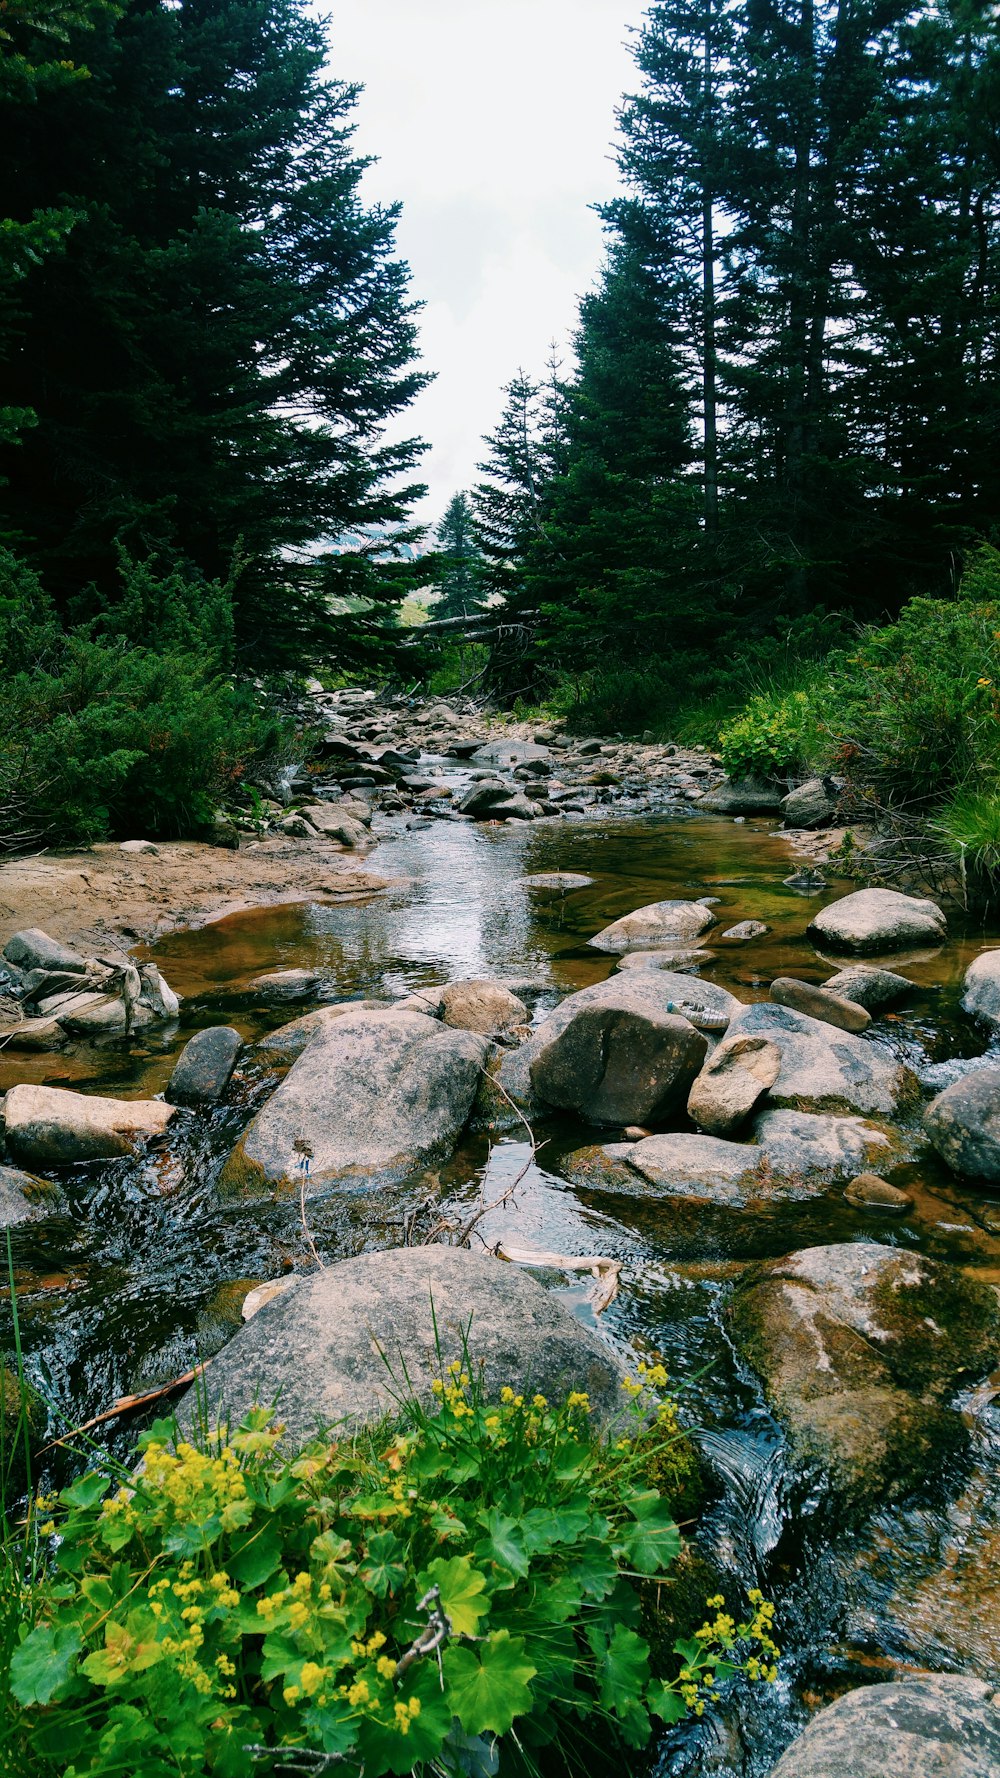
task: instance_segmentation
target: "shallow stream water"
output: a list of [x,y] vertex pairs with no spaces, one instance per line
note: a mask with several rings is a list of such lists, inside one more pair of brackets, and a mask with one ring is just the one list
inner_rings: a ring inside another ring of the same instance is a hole
[[[721,1309],[745,1263],[817,1243],[873,1238],[957,1261],[1000,1283],[1000,1197],[965,1190],[932,1164],[907,1165],[888,1175],[914,1193],[915,1209],[902,1220],[877,1220],[846,1205],[841,1188],[768,1214],[679,1217],[671,1205],[573,1189],[560,1174],[560,1156],[594,1138],[592,1128],[561,1118],[536,1128],[543,1145],[511,1205],[482,1224],[482,1235],[574,1254],[608,1254],[623,1261],[621,1295],[599,1322],[601,1335],[629,1353],[662,1355],[702,1445],[713,1483],[701,1547],[743,1586],[760,1585],[775,1599],[786,1657],[778,1687],[748,1694],[669,1738],[659,1761],[663,1778],[762,1778],[809,1709],[847,1687],[912,1665],[974,1672],[1000,1683],[1000,1410],[987,1387],[969,1393],[972,1464],[911,1506],[883,1510],[862,1524],[840,1525],[828,1501],[784,1472],[782,1436],[726,1340]],[[822,892],[807,896],[782,884],[797,863],[770,823],[685,815],[635,816],[620,812],[601,818],[493,828],[444,819],[408,828],[403,819],[376,817],[376,869],[395,881],[388,891],[355,903],[286,905],[171,934],[148,952],[184,999],[178,1027],[57,1056],[0,1059],[0,1090],[25,1078],[128,1097],[163,1092],[178,1050],[197,1027],[227,1021],[251,1040],[317,1002],[265,1009],[247,990],[261,972],[307,966],[321,972],[321,998],[386,998],[460,977],[532,978],[537,1018],[563,994],[606,977],[616,962],[585,945],[600,926],[657,898],[718,897],[699,973],[747,1000],[762,998],[778,973],[822,982],[839,963],[818,957],[804,930],[816,909],[852,887],[830,876]],[[301,1230],[289,1207],[220,1207],[212,1185],[216,1171],[267,1085],[249,1052],[226,1109],[192,1121],[182,1141],[138,1160],[77,1169],[67,1178],[71,1215],[12,1230],[17,1299],[29,1366],[67,1426],[78,1424],[127,1392],[178,1375],[230,1332],[238,1284],[305,1264]],[[1000,931],[953,919],[947,946],[894,961],[919,987],[897,1016],[877,1021],[870,1038],[891,1045],[935,1091],[985,1051],[985,1038],[957,1008],[961,977],[972,954],[1000,940]],[[310,1206],[310,1231],[326,1260],[397,1242],[414,1186],[370,1197],[337,1193]],[[459,1203],[495,1197],[531,1156],[526,1137],[467,1140],[436,1180]],[[524,875],[553,870],[586,872],[594,886],[554,900],[522,885]],[[585,1285],[552,1276],[580,1317],[595,1324]],[[750,917],[768,923],[768,936],[742,944],[720,935]],[[0,1348],[9,1346],[10,1290],[0,1298]],[[123,1454],[136,1429],[101,1432]]]

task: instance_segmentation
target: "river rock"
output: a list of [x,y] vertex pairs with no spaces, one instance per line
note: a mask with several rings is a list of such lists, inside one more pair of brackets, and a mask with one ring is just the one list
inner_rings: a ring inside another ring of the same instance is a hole
[[268,1004],[276,1004],[308,998],[316,988],[321,978],[319,972],[305,968],[294,968],[264,974],[253,979],[249,984],[250,991],[260,1000]]
[[789,1110],[764,1111],[755,1119],[753,1137],[766,1152],[771,1167],[782,1176],[798,1175],[804,1179],[826,1183],[850,1179],[871,1164],[888,1165],[904,1157],[906,1150],[903,1135],[888,1132],[856,1116],[803,1113]]
[[488,813],[488,819],[502,821],[526,821],[536,819],[540,811],[540,806],[521,793],[508,794],[505,800],[493,804]]
[[315,1029],[281,1085],[251,1123],[224,1166],[219,1183],[224,1192],[245,1197],[297,1188],[301,1151],[295,1143],[308,1143],[312,1153],[305,1189],[308,1197],[339,1184],[384,1183],[401,1180],[428,1164],[447,1158],[471,1111],[488,1049],[484,1039],[470,1032],[450,1029],[421,1014],[390,1010],[348,1011]]
[[528,1010],[519,998],[500,984],[487,980],[470,980],[448,984],[441,992],[441,1017],[446,1026],[487,1035],[497,1032],[505,1032],[528,1022]]
[[825,988],[812,985],[793,978],[778,977],[771,985],[770,996],[772,1001],[837,1028],[856,1033],[865,1031],[871,1022],[870,1014],[858,1004],[843,998]]
[[781,811],[781,803],[784,792],[780,787],[753,777],[740,780],[728,780],[707,793],[701,800],[699,809],[740,816],[757,815],[778,815]]
[[64,971],[73,974],[86,974],[88,966],[86,959],[39,929],[25,929],[13,935],[4,947],[3,956],[25,972],[37,969]]
[[57,1050],[65,1046],[68,1040],[67,1034],[56,1019],[39,1017],[20,1020],[16,1022],[0,1024],[0,1047],[5,1050],[32,1052],[47,1052]]
[[729,1024],[729,1036],[762,1036],[771,1040],[781,1052],[783,1067],[769,1091],[770,1104],[806,1111],[841,1110],[890,1117],[906,1099],[917,1096],[914,1078],[890,1053],[868,1039],[843,1031],[786,1007],[764,1002],[742,1008]]
[[167,1089],[170,1102],[178,1105],[197,1106],[215,1103],[222,1098],[228,1086],[243,1043],[240,1033],[228,1025],[202,1029],[188,1041],[175,1064]]
[[721,939],[737,942],[744,942],[767,935],[770,929],[765,922],[753,920],[748,920],[738,923],[725,931],[720,935]]
[[670,1011],[669,975],[642,971],[612,978],[568,997],[532,1036],[531,1084],[539,1099],[553,1108],[576,1111],[590,1122],[622,1125],[655,1121],[683,1102],[707,1052],[706,1040],[688,1020]]
[[758,1196],[764,1153],[754,1145],[731,1142],[712,1136],[680,1132],[649,1136],[637,1142],[610,1143],[575,1151],[562,1163],[566,1175],[575,1185],[631,1197],[678,1199],[691,1203],[745,1208]]
[[870,888],[853,893],[829,905],[814,916],[808,928],[809,935],[821,945],[834,950],[877,952],[905,949],[913,945],[940,945],[946,937],[947,924],[944,912],[932,901],[884,888]]
[[498,805],[508,802],[513,794],[511,785],[491,778],[474,783],[461,799],[458,806],[460,812],[481,819],[489,819]]
[[286,1024],[260,1038],[254,1048],[268,1062],[280,1067],[289,1064],[298,1058],[317,1034],[328,1030],[333,1021],[347,1014],[365,1010],[387,1010],[386,1003],[364,999],[325,1005]]
[[1000,1028],[1000,949],[993,949],[982,953],[971,962],[965,973],[961,1005],[964,1011],[982,1020],[995,1029]]
[[526,876],[520,880],[522,886],[538,892],[561,896],[572,891],[592,886],[596,879],[579,873],[565,872],[547,872]]
[[549,748],[533,743],[512,738],[492,741],[478,747],[471,757],[474,766],[510,768],[536,760],[546,760],[550,758]]
[[66,1165],[81,1162],[113,1159],[130,1153],[146,1139],[161,1135],[176,1114],[175,1106],[157,1101],[124,1101],[22,1083],[10,1089],[5,1100],[6,1142],[12,1157],[26,1166]]
[[359,820],[355,811],[341,804],[320,802],[310,805],[300,812],[314,829],[326,839],[336,841],[350,849],[359,849],[372,844],[372,838],[363,822]]
[[781,1069],[781,1053],[771,1041],[762,1037],[746,1037],[731,1039],[726,1037],[707,1060],[692,1086],[687,1103],[688,1116],[704,1131],[715,1136],[727,1136],[742,1125],[764,1092],[773,1085]]
[[994,1183],[1000,1180],[1000,1068],[985,1068],[973,1071],[950,1085],[934,1098],[924,1114],[924,1127],[931,1144],[952,1169],[960,1175]]
[[993,1686],[960,1674],[912,1674],[896,1682],[865,1685],[844,1695],[820,1711],[773,1768],[771,1778],[1000,1778],[1000,1715]]
[[635,969],[687,970],[712,959],[713,952],[703,948],[679,945],[665,947],[661,950],[628,952],[618,957],[615,967],[619,972]]
[[844,1198],[856,1208],[899,1214],[904,1213],[913,1207],[914,1201],[911,1196],[875,1174],[866,1172],[858,1175],[850,1181],[844,1192]]
[[815,777],[792,790],[781,800],[780,807],[786,828],[802,830],[830,826],[835,816],[838,800],[836,786],[828,779]]
[[914,982],[888,970],[857,964],[836,973],[822,985],[826,991],[859,1005],[873,1015],[903,999],[914,991]]
[[427,1405],[433,1405],[431,1383],[450,1362],[468,1357],[493,1398],[507,1385],[524,1394],[540,1391],[555,1403],[572,1390],[587,1392],[598,1421],[607,1422],[622,1406],[621,1373],[609,1348],[588,1331],[558,1298],[517,1267],[459,1249],[435,1246],[369,1253],[334,1264],[263,1305],[203,1375],[210,1420],[237,1423],[255,1404],[278,1401],[278,1415],[290,1443],[301,1444],[320,1428],[371,1423],[398,1410],[399,1399],[411,1391]]
[[961,1418],[941,1403],[964,1381],[973,1381],[994,1365],[1000,1352],[1000,1308],[994,1291],[949,1265],[868,1241],[816,1247],[756,1267],[737,1288],[727,1317],[736,1348],[761,1377],[769,1404],[785,1428],[794,1463],[818,1471],[843,1499],[867,1505],[875,1494],[895,1496],[909,1492],[966,1442]]
[[63,1207],[65,1202],[62,1192],[54,1183],[14,1168],[0,1164],[0,1228],[10,1227],[24,1222],[37,1220]]
[[632,950],[647,950],[657,946],[696,939],[716,921],[710,909],[699,903],[677,900],[665,900],[641,907],[613,922],[588,941],[591,946],[601,951],[620,954]]

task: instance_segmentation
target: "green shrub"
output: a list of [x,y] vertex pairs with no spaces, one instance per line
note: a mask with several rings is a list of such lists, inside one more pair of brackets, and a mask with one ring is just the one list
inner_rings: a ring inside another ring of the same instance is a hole
[[812,692],[802,689],[775,696],[761,694],[752,698],[737,718],[722,729],[719,736],[719,749],[725,769],[731,778],[740,779],[752,776],[766,780],[781,780],[810,764],[819,754],[822,742],[817,704]]
[[290,1769],[327,1770],[323,1757],[366,1775],[534,1771],[534,1750],[549,1743],[561,1754],[585,1736],[608,1747],[646,1745],[656,1722],[672,1723],[703,1704],[734,1671],[773,1679],[772,1608],[755,1592],[748,1622],[737,1627],[720,1597],[708,1600],[711,1620],[675,1645],[676,1669],[669,1677],[650,1673],[649,1644],[639,1632],[643,1589],[652,1592],[680,1549],[669,1503],[648,1481],[648,1465],[682,1440],[670,1401],[650,1416],[646,1390],[666,1378],[659,1366],[626,1387],[635,1398],[632,1433],[604,1443],[589,1429],[587,1397],[572,1393],[560,1407],[504,1390],[495,1402],[456,1364],[436,1384],[439,1412],[405,1402],[398,1427],[313,1443],[295,1457],[282,1456],[267,1411],[253,1411],[231,1437],[177,1444],[170,1423],[159,1424],[141,1441],[144,1469],[117,1478],[93,1471],[33,1512],[28,1523],[52,1547],[52,1578],[35,1591],[7,1677],[6,1745],[24,1755],[33,1777],[104,1778],[127,1771],[154,1778]]
[[[120,608],[68,634],[60,628],[36,578],[13,558],[0,551],[0,849],[49,842],[86,842],[127,833],[173,837],[197,834],[209,824],[218,801],[255,773],[287,742],[284,727],[262,713],[252,687],[235,685],[224,670],[226,626],[220,591],[189,586],[184,604],[182,579],[173,571],[158,583],[147,563],[131,569]],[[155,645],[140,645],[121,632],[127,616]],[[155,590],[159,584],[164,595],[157,617]]]
[[997,792],[966,789],[957,793],[932,824],[934,832],[941,836],[948,852],[957,862],[964,877],[989,881],[1000,871],[1000,796]]

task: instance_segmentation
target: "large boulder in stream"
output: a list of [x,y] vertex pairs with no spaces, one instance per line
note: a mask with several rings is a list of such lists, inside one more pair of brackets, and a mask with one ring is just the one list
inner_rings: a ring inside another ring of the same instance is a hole
[[665,900],[638,908],[616,920],[588,941],[593,948],[606,952],[620,954],[633,950],[648,950],[661,945],[673,945],[680,941],[693,941],[716,922],[711,910],[700,903],[680,900]]
[[993,1290],[950,1265],[869,1241],[810,1248],[753,1269],[737,1288],[727,1318],[736,1349],[761,1377],[769,1404],[785,1428],[793,1463],[819,1475],[842,1500],[862,1504],[876,1495],[896,1496],[910,1492],[966,1443],[962,1419],[945,1404],[960,1383],[973,1381],[994,1366],[1000,1356],[1000,1305]]
[[765,1037],[731,1037],[727,1036],[708,1059],[692,1086],[687,1103],[688,1116],[707,1134],[726,1137],[743,1124],[761,1097],[775,1083],[781,1068],[781,1051]]
[[957,1674],[916,1673],[895,1682],[866,1685],[844,1695],[818,1713],[773,1768],[771,1778],[1000,1778],[1000,1713],[992,1684]]
[[744,1036],[765,1037],[781,1052],[781,1070],[766,1095],[769,1105],[804,1111],[840,1111],[890,1117],[904,1104],[917,1101],[918,1089],[914,1077],[888,1050],[869,1038],[847,1032],[786,1007],[763,1002],[742,1008],[729,1024],[728,1041]]
[[886,888],[871,888],[855,892],[834,902],[815,915],[808,928],[809,936],[825,948],[835,951],[874,953],[907,949],[913,946],[940,945],[946,939],[947,919],[940,907],[929,899],[915,897]]
[[924,1129],[933,1146],[956,1174],[994,1184],[1000,1181],[1000,1067],[975,1069],[951,1084],[933,1099],[924,1116]]
[[981,1020],[995,1030],[1000,1028],[1000,948],[983,952],[971,962],[965,973],[961,1005],[964,1011]]
[[212,1026],[197,1032],[186,1044],[174,1067],[167,1089],[172,1103],[188,1106],[202,1106],[216,1103],[222,1098],[228,1086],[243,1044],[241,1034],[230,1026]]
[[280,1086],[250,1124],[223,1168],[219,1184],[225,1193],[251,1198],[299,1188],[304,1160],[309,1159],[304,1188],[308,1197],[339,1184],[380,1184],[397,1181],[449,1155],[470,1114],[489,1046],[483,1037],[407,1010],[325,1010],[325,1019],[312,1026],[307,1044]]
[[598,1420],[606,1423],[622,1405],[621,1371],[610,1349],[575,1318],[561,1300],[514,1265],[450,1247],[434,1246],[369,1253],[334,1264],[268,1301],[213,1361],[203,1377],[209,1421],[236,1423],[253,1405],[277,1403],[277,1415],[291,1442],[301,1444],[317,1431],[346,1421],[354,1425],[379,1420],[411,1392],[431,1403],[431,1384],[449,1363],[466,1357],[482,1368],[486,1390],[495,1396],[505,1385],[523,1393],[539,1391],[554,1401],[573,1389],[587,1393]]
[[[560,1004],[530,1040],[529,1072],[534,1094],[549,1107],[576,1112],[590,1122],[618,1125],[644,1124],[682,1105],[709,1049],[705,1037],[673,1007],[677,981],[692,995],[692,981],[652,970],[616,976],[572,995]],[[726,993],[699,982],[696,986],[699,1000]]]
[[873,1167],[889,1168],[911,1157],[906,1137],[900,1130],[880,1126],[856,1116],[803,1113],[780,1109],[762,1112],[754,1121],[753,1138],[766,1150],[770,1167],[779,1175],[790,1178],[796,1176],[814,1183],[844,1182]]
[[8,1166],[0,1165],[0,1228],[6,1228],[28,1221],[34,1221],[64,1207],[65,1201],[59,1188],[52,1182]]
[[12,1157],[25,1166],[57,1166],[118,1158],[132,1152],[145,1141],[163,1134],[178,1108],[159,1101],[123,1101],[30,1084],[19,1084],[8,1091],[5,1102],[6,1144]]

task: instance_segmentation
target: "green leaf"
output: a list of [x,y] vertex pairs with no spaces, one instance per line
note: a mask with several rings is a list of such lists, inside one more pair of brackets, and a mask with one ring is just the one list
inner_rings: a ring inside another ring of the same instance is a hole
[[257,1533],[242,1544],[226,1561],[227,1570],[240,1587],[253,1589],[259,1587],[275,1573],[281,1565],[283,1551],[280,1532],[274,1524],[267,1524]]
[[585,1597],[596,1600],[604,1599],[616,1586],[618,1578],[618,1568],[608,1548],[594,1539],[589,1539],[582,1544],[572,1548],[571,1555],[572,1565],[566,1570],[578,1583]]
[[648,1710],[669,1726],[673,1725],[683,1720],[687,1714],[687,1707],[677,1692],[673,1691],[662,1681],[657,1681],[650,1687],[646,1700]]
[[627,1503],[635,1521],[619,1529],[618,1536],[619,1544],[634,1569],[643,1575],[652,1575],[669,1567],[680,1552],[680,1534],[672,1518],[668,1504],[656,1490],[631,1496]]
[[499,1631],[490,1636],[477,1652],[461,1647],[449,1647],[444,1654],[446,1690],[450,1705],[466,1733],[472,1735],[485,1733],[506,1734],[517,1717],[528,1712],[532,1706],[531,1680],[536,1677],[537,1669],[526,1657],[524,1638],[510,1636],[508,1631]]
[[59,1499],[62,1505],[86,1509],[92,1507],[102,1500],[109,1490],[111,1483],[108,1477],[91,1471],[60,1492]]
[[518,1521],[493,1508],[478,1515],[479,1521],[485,1528],[486,1536],[476,1546],[475,1553],[477,1561],[495,1563],[513,1575],[522,1578],[527,1575],[530,1565],[521,1528]]
[[454,1634],[476,1636],[482,1618],[487,1615],[490,1605],[486,1577],[473,1567],[468,1557],[461,1556],[447,1559],[439,1558],[429,1564],[416,1584],[419,1597],[436,1585],[439,1589],[442,1608],[449,1619]]
[[646,1641],[630,1629],[617,1624],[604,1652],[599,1658],[599,1694],[601,1704],[622,1719],[630,1714],[636,1703],[644,1695],[649,1679],[649,1650]]
[[525,1514],[522,1522],[525,1547],[530,1554],[541,1553],[562,1543],[573,1543],[590,1529],[591,1517],[589,1509],[581,1505],[580,1507],[535,1507]]
[[391,1531],[372,1533],[367,1542],[367,1555],[359,1570],[359,1578],[366,1588],[376,1596],[382,1598],[399,1588],[406,1581],[407,1571],[402,1559],[405,1555],[404,1547],[400,1539]]
[[69,1678],[82,1645],[81,1635],[75,1626],[37,1626],[14,1652],[10,1665],[10,1684],[13,1697],[23,1706],[48,1704]]

